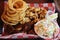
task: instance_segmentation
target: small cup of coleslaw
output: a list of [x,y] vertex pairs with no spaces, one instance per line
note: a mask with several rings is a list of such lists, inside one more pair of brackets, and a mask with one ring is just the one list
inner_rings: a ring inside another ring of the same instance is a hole
[[[59,32],[59,27],[56,21],[55,20],[51,21],[53,20],[44,19],[42,20],[41,20],[34,25],[34,29],[36,34],[40,37],[46,39],[50,39],[57,36]],[[54,15],[56,15],[55,13]],[[49,18],[50,18],[50,17],[49,16]],[[55,18],[56,18],[56,17],[55,16]],[[52,19],[53,19],[53,18],[52,17]]]

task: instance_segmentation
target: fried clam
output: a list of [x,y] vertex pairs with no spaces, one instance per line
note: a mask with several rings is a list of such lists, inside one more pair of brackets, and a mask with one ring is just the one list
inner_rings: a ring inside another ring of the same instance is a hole
[[38,8],[34,7],[29,7],[26,11],[26,15],[31,21],[36,22],[45,18],[45,17],[47,10],[43,8],[39,8],[38,6]]

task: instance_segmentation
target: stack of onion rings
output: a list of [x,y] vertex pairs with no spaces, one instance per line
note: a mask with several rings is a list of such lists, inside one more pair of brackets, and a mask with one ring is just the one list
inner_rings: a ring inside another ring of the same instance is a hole
[[20,15],[18,15],[23,13],[21,12],[24,12],[28,7],[26,3],[22,0],[8,0],[8,2],[6,6],[5,7],[4,13],[2,14],[1,18],[4,23],[11,25],[15,25],[19,23],[20,19]]

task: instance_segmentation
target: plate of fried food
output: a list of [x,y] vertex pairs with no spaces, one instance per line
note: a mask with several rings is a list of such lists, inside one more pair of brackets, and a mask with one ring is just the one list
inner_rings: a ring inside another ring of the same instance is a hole
[[[5,34],[9,35],[8,34],[14,34],[14,33],[26,33],[26,34],[33,34],[33,35],[38,35],[40,37],[45,39],[45,38],[53,38],[53,35],[55,35],[56,34],[56,37],[58,35],[59,31],[58,29],[59,29],[59,27],[57,23],[56,20],[58,16],[58,13],[55,13],[49,10],[49,11],[44,8],[40,8],[40,7],[30,7],[30,6],[28,6],[28,4],[25,1],[22,0],[8,0],[8,2],[6,3],[5,8],[3,14],[1,15],[1,20],[4,22],[4,32],[5,32]],[[52,14],[51,13],[52,13]],[[57,34],[56,33],[57,33]]]

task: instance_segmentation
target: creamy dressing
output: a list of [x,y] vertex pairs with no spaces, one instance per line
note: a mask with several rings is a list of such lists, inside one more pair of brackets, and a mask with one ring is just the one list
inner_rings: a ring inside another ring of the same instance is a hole
[[[41,21],[40,26],[39,25],[40,35],[42,32],[43,36],[44,34],[48,36],[45,36],[51,38],[54,32],[54,28],[55,30],[54,25],[53,23],[46,20],[42,20],[44,21]],[[42,26],[41,27],[41,25],[42,25]]]

